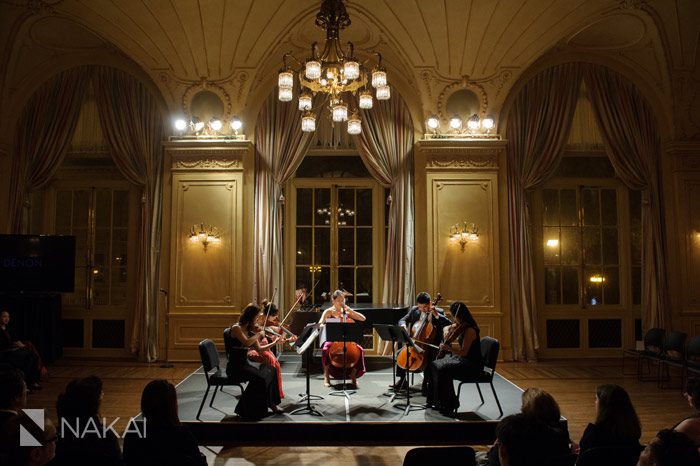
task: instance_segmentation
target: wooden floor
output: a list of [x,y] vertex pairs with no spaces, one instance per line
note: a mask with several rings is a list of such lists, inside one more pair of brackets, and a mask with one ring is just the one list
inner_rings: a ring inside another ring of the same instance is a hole
[[[614,383],[622,386],[629,392],[643,426],[642,442],[647,443],[659,429],[671,427],[692,412],[679,389],[658,389],[654,382],[638,382],[634,376],[622,376],[620,359],[598,360],[577,360],[546,361],[534,363],[500,363],[497,371],[521,388],[540,387],[552,393],[562,407],[562,413],[569,421],[569,428],[572,439],[579,440],[586,425],[594,419],[595,386],[601,383]],[[140,412],[140,395],[144,386],[153,378],[165,378],[176,384],[197,368],[198,364],[178,363],[172,368],[130,362],[72,361],[63,359],[50,368],[50,379],[43,384],[44,389],[29,396],[29,408],[45,408],[55,419],[55,399],[72,378],[96,375],[102,378],[104,383],[104,396],[101,414],[111,421],[118,416],[117,430],[124,429],[129,417]],[[340,447],[278,448],[220,448],[206,449],[201,450],[208,456],[210,465],[317,465],[342,464],[367,466],[400,465],[408,448],[396,447],[376,447],[354,448]],[[673,381],[678,387],[678,377]]]

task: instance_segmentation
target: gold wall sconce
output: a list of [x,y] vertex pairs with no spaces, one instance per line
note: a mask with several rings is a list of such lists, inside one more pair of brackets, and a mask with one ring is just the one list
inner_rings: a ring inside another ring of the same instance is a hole
[[465,247],[468,242],[473,242],[478,240],[478,234],[479,230],[475,223],[465,221],[461,224],[456,224],[450,227],[450,239],[455,242],[459,243],[462,252],[465,252]]
[[194,243],[202,243],[205,253],[209,244],[216,244],[220,242],[220,235],[217,228],[212,226],[201,223],[198,225],[194,225],[191,229],[189,235],[190,241]]

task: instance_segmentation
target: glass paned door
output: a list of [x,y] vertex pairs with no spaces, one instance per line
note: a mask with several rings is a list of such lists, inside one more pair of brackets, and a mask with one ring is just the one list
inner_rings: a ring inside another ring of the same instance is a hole
[[374,269],[373,189],[369,187],[351,187],[333,186],[329,187],[301,187],[296,189],[296,210],[295,281],[298,286],[304,285],[309,289],[318,281],[311,299],[313,305],[320,305],[331,298],[329,294],[336,289],[343,289],[349,293],[347,300],[351,303],[373,302],[374,298],[373,275]]

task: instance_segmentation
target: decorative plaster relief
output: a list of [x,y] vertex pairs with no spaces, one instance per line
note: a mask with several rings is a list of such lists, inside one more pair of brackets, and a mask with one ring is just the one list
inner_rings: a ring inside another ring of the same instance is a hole
[[227,158],[184,158],[182,159],[173,160],[173,169],[188,169],[192,170],[203,169],[226,169],[239,168],[241,163],[239,159]]
[[472,149],[467,152],[463,149],[441,149],[439,150],[433,149],[427,152],[426,168],[452,169],[473,168],[498,168],[498,159],[499,151],[488,149]]

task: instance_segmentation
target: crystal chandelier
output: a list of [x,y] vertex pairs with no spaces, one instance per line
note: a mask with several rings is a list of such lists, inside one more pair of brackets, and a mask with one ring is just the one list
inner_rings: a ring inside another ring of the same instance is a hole
[[[381,55],[377,53],[378,61],[377,66],[370,74],[354,55],[354,47],[351,42],[347,42],[347,54],[342,50],[338,32],[351,24],[343,0],[323,0],[315,24],[326,31],[326,40],[323,50],[319,56],[316,41],[311,46],[311,56],[303,64],[289,53],[283,55],[284,69],[279,73],[278,84],[278,97],[280,101],[287,102],[292,100],[293,96],[294,75],[297,74],[302,91],[298,99],[298,109],[303,112],[302,121],[302,132],[314,132],[316,125],[316,114],[312,111],[314,96],[320,93],[328,96],[328,106],[333,122],[347,121],[347,130],[349,134],[359,134],[361,130],[361,120],[356,109],[349,109],[350,95],[357,96],[359,109],[371,109],[373,104],[373,96],[369,84],[376,90],[376,100],[386,100],[390,98],[390,90],[387,80],[386,70],[381,66]],[[287,63],[288,58],[294,59],[301,68],[294,71]]]

